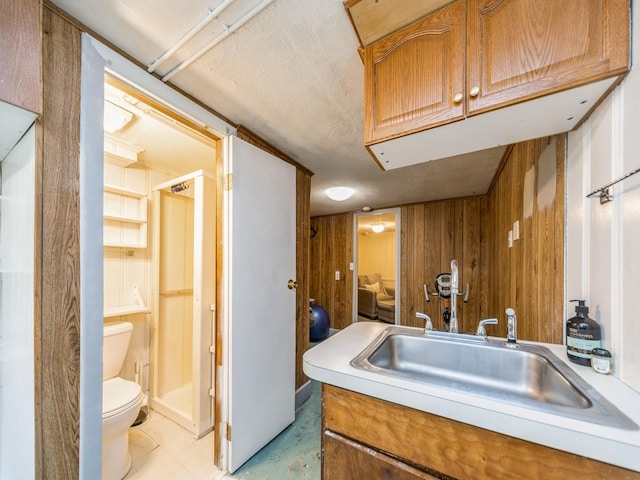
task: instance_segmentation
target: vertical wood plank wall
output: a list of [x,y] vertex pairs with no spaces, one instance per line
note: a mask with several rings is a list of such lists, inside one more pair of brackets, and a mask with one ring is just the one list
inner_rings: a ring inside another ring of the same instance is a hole
[[42,179],[41,206],[42,224],[41,307],[38,336],[36,371],[36,422],[39,426],[37,443],[38,447],[36,465],[40,467],[37,478],[79,479],[79,406],[80,316],[79,176],[81,35],[79,30],[45,8],[43,14],[43,111],[40,124],[42,143],[42,171],[38,174]]
[[[321,305],[329,315],[331,328],[342,329],[352,323],[353,272],[349,270],[349,263],[353,261],[353,213],[348,213],[311,218],[311,226],[318,231],[310,242],[311,255],[310,262],[311,273],[310,278],[310,297],[315,299],[316,304]],[[340,280],[335,280],[335,271],[340,271]]]
[[[544,181],[555,181],[555,194],[551,203],[543,208],[538,205],[538,192],[543,186],[538,179],[540,155],[549,143],[549,138],[518,143],[510,150],[487,195],[401,206],[401,324],[422,327],[423,323],[415,318],[415,311],[427,313],[433,318],[435,328],[442,328],[442,304],[436,296],[426,303],[422,285],[427,282],[432,292],[435,276],[441,272],[450,272],[450,261],[455,258],[459,265],[460,289],[470,282],[469,303],[464,304],[459,296],[458,311],[460,327],[466,331],[474,331],[479,320],[492,317],[499,318],[499,326],[487,326],[489,335],[506,336],[505,307],[514,307],[518,316],[518,338],[553,343],[562,344],[564,261],[564,135],[556,136],[555,177]],[[352,307],[352,285],[350,274],[345,280],[335,281],[335,270],[348,271],[348,264],[353,258],[353,214],[339,214],[311,218],[311,224],[318,227],[318,233],[311,241],[311,296],[329,312],[332,328],[344,328],[351,323]],[[532,167],[536,174],[533,186],[533,211],[530,217],[523,217],[524,176]],[[520,237],[510,249],[507,244],[508,233],[516,220],[520,220]]]
[[309,347],[309,312],[310,236],[310,202],[311,176],[298,168],[296,176],[296,279],[298,286],[296,294],[296,389],[300,388],[307,382],[307,378],[303,371],[302,356]]
[[41,2],[37,0],[0,0],[0,42],[2,46],[0,50],[0,100],[39,114],[42,109],[40,83],[41,79],[40,32]]
[[[503,168],[499,173],[488,195],[488,215],[485,222],[490,241],[487,268],[490,273],[487,294],[489,301],[485,317],[497,317],[500,321],[497,331],[498,336],[506,336],[504,309],[513,306],[518,316],[518,338],[559,344],[563,342],[564,262],[564,205],[565,135],[559,135],[555,137],[555,178],[540,178],[540,156],[550,142],[549,138],[535,140],[516,144]],[[550,187],[549,182],[554,182],[555,194],[551,203],[545,203],[539,197],[541,189]],[[515,221],[519,221],[520,239],[513,242],[513,248],[508,247],[508,233]],[[525,194],[525,177],[528,171],[534,174],[533,191]],[[524,201],[532,202],[531,215],[525,215]]]
[[468,282],[470,286],[469,302],[465,304],[462,297],[457,297],[457,312],[459,329],[465,331],[474,330],[481,311],[481,261],[480,250],[482,209],[485,201],[481,196],[468,198],[447,200],[404,206],[401,211],[402,224],[401,237],[401,283],[402,287],[401,302],[401,320],[404,325],[424,327],[424,321],[415,317],[416,312],[427,313],[432,319],[435,328],[444,329],[442,318],[444,304],[437,296],[431,296],[431,301],[427,304],[422,285],[427,284],[431,292],[435,292],[435,276],[442,272],[451,272],[451,260],[456,259],[458,263],[459,288],[462,292]]

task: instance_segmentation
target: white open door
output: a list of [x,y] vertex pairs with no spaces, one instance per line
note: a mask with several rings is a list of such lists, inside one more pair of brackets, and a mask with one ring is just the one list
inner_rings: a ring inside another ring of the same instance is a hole
[[295,280],[295,246],[296,174],[295,167],[231,135],[228,139],[226,174],[232,174],[230,185],[225,186],[226,214],[225,224],[226,234],[226,299],[229,353],[228,388],[228,419],[231,440],[228,445],[227,469],[232,473],[295,420],[295,290],[288,287],[289,280]]

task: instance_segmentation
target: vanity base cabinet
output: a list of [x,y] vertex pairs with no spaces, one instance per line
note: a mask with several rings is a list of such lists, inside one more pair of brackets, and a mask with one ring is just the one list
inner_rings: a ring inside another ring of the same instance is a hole
[[359,443],[327,430],[323,435],[323,449],[325,458],[331,459],[323,464],[322,477],[325,480],[353,480],[376,479],[413,480],[429,480],[438,478],[411,466],[398,459],[367,447]]
[[640,480],[640,473],[632,471],[455,421],[340,388],[324,384],[322,391],[322,480],[379,478],[392,480],[446,478],[477,480],[486,479],[530,479],[563,480],[570,478],[587,478]]

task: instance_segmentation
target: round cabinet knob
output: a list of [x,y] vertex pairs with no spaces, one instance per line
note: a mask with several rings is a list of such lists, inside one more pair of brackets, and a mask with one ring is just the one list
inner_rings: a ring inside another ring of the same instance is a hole
[[463,96],[462,92],[456,92],[453,97],[453,102],[455,103],[459,103],[463,100]]
[[474,86],[470,89],[469,94],[472,97],[476,97],[480,93],[480,89],[479,86]]

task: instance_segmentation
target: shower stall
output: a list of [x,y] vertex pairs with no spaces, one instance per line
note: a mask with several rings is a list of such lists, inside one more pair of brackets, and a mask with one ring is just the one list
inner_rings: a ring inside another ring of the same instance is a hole
[[152,294],[152,353],[151,370],[152,374],[150,407],[192,432],[197,439],[213,428],[213,377],[216,261],[215,242],[216,211],[215,202],[215,181],[213,176],[200,170],[153,187],[153,219],[152,258],[154,287]]

